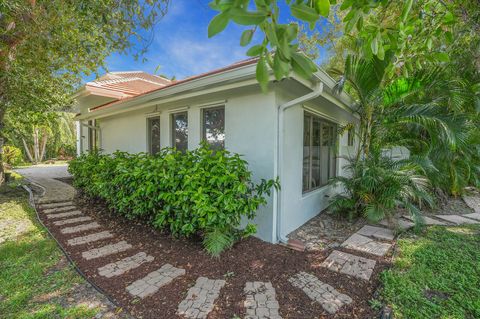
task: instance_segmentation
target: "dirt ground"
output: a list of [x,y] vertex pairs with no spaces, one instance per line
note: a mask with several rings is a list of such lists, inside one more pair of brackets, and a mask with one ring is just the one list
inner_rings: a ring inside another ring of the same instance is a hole
[[[188,289],[199,276],[215,279],[225,279],[227,283],[221,293],[209,318],[232,318],[245,316],[243,289],[247,281],[270,281],[275,288],[280,306],[280,313],[283,318],[371,318],[377,316],[376,312],[370,307],[369,302],[379,285],[379,273],[388,266],[387,258],[372,258],[378,260],[375,271],[369,282],[327,270],[319,266],[332,250],[326,249],[321,251],[303,252],[295,251],[280,245],[270,244],[252,237],[238,243],[218,259],[212,258],[205,253],[199,240],[173,238],[168,234],[157,231],[145,223],[127,220],[109,211],[100,201],[94,202],[78,197],[75,204],[116,236],[113,238],[79,246],[67,246],[66,241],[73,236],[60,234],[60,227],[54,225],[41,214],[43,221],[67,250],[70,256],[91,281],[99,286],[121,306],[137,318],[176,318],[177,306],[184,298]],[[97,268],[131,255],[133,250],[88,261],[81,257],[82,252],[92,248],[118,242],[124,239],[134,246],[134,252],[144,251],[155,257],[153,262],[147,263],[120,276],[109,279],[98,275]],[[331,285],[341,292],[349,295],[355,301],[344,307],[333,316],[327,314],[320,305],[312,301],[300,290],[292,286],[287,279],[300,271],[311,272],[322,281]],[[155,294],[142,300],[133,299],[124,288],[134,281],[157,269],[166,263],[186,269],[186,275],[163,287]],[[79,232],[74,237],[83,235]],[[365,257],[372,259],[371,255]]]

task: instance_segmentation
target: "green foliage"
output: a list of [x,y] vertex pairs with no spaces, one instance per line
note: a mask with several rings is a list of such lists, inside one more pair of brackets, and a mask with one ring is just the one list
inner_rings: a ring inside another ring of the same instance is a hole
[[23,161],[23,157],[22,153],[20,149],[14,146],[10,146],[8,145],[3,147],[3,154],[4,162],[9,165],[11,166],[15,166],[19,164]]
[[[271,187],[278,187],[278,181],[263,180],[256,184],[251,181],[252,174],[248,169],[247,163],[237,154],[232,154],[225,150],[211,150],[207,144],[203,144],[200,148],[183,153],[169,148],[164,149],[158,154],[154,156],[142,153],[132,154],[117,152],[112,155],[93,153],[81,156],[70,163],[69,170],[74,177],[75,186],[84,190],[87,195],[104,199],[110,208],[130,219],[141,218],[150,222],[157,228],[168,228],[172,234],[189,237],[196,234],[204,236],[206,248],[215,255],[230,245],[243,218],[253,219],[258,208],[266,203],[266,197],[270,195]],[[244,234],[251,234],[254,229],[249,225]]]
[[[224,30],[230,21],[249,28],[240,39],[242,45],[247,45],[255,32],[263,34],[263,41],[255,44],[247,51],[247,55],[259,57],[257,71],[257,79],[265,91],[269,79],[263,72],[268,64],[277,80],[288,76],[292,71],[308,80],[317,69],[310,59],[296,54],[301,46],[298,42],[298,23],[309,25],[312,31],[317,25],[321,27],[321,34],[328,34],[328,29],[342,21],[343,27],[341,33],[354,39],[366,59],[374,57],[383,60],[396,55],[397,63],[395,68],[410,72],[414,61],[419,64],[425,61],[449,62],[449,55],[444,48],[452,44],[452,33],[457,21],[456,13],[460,6],[448,2],[432,0],[410,1],[361,1],[347,0],[338,3],[334,0],[290,0],[286,1],[291,14],[296,20],[288,23],[280,23],[281,10],[277,0],[233,1],[213,0],[209,5],[220,13],[213,18],[209,26],[209,38]],[[336,19],[327,20],[333,15]]]
[[362,216],[371,221],[376,222],[394,215],[398,206],[404,206],[419,224],[421,222],[420,211],[417,205],[424,202],[431,206],[433,205],[433,200],[429,193],[429,183],[427,179],[419,175],[420,167],[416,164],[409,160],[396,160],[381,154],[381,152],[371,152],[367,158],[361,160],[349,159],[349,163],[344,167],[347,177],[341,176],[332,179],[331,183],[336,184],[344,191],[332,198],[332,208],[335,212],[345,214],[350,218]]
[[[92,318],[103,310],[98,307],[91,308],[67,300],[84,281],[71,267],[62,262],[64,257],[56,243],[37,222],[34,210],[29,206],[27,193],[21,188],[5,183],[0,189],[0,224],[2,224],[0,231],[0,288],[2,297],[0,304],[0,317],[6,319],[28,318],[32,319],[57,318],[87,319]],[[44,298],[53,294],[56,298]]]
[[341,75],[336,88],[340,91],[347,85],[357,99],[357,103],[354,107],[359,120],[357,153],[354,160],[359,162],[368,157],[370,152],[378,152],[385,148],[406,147],[410,152],[411,158],[421,169],[420,173],[427,176],[433,187],[453,195],[461,195],[466,185],[478,185],[480,167],[479,152],[479,114],[474,108],[475,96],[471,89],[469,82],[453,77],[443,68],[420,70],[405,77],[401,76],[392,81],[386,76],[387,63],[378,59],[366,60],[357,56],[347,56],[344,71],[332,70],[333,73]]
[[382,300],[393,308],[395,318],[404,319],[443,318],[480,318],[480,258],[480,226],[466,226],[464,227],[429,227],[426,233],[421,236],[413,236],[399,240],[398,245],[399,253],[393,268],[382,273],[383,289],[380,294]]
[[229,248],[233,245],[234,241],[232,234],[226,233],[218,229],[214,229],[214,230],[207,232],[204,237],[203,244],[206,250],[214,257],[219,257],[224,250]]

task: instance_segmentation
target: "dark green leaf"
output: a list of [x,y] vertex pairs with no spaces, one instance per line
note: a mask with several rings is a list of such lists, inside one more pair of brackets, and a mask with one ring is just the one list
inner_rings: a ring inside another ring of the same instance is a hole
[[241,46],[245,46],[247,45],[251,42],[254,32],[253,30],[247,30],[243,32],[240,40],[240,44]]
[[256,77],[261,87],[264,92],[267,90],[269,80],[268,69],[265,58],[261,57],[258,62],[256,68]]
[[434,58],[441,62],[449,62],[450,60],[449,55],[446,53],[443,52],[433,53]]
[[210,38],[219,33],[225,29],[229,21],[229,18],[227,13],[226,12],[222,12],[214,17],[211,21],[208,27],[208,37]]
[[260,55],[265,49],[266,48],[262,45],[254,45],[247,51],[246,55],[251,57]]
[[411,10],[413,4],[413,0],[406,0],[404,4],[404,6],[402,12],[402,21],[405,22]]
[[318,13],[312,8],[302,3],[300,4],[294,4],[290,6],[291,12],[293,16],[301,20],[312,23],[318,21],[319,17]]
[[229,11],[230,16],[232,20],[241,25],[257,25],[263,22],[266,18],[266,14],[261,12],[250,12],[245,10],[239,9],[233,9]]
[[328,0],[316,0],[315,5],[315,7],[317,11],[321,16],[328,17],[330,10],[330,1]]

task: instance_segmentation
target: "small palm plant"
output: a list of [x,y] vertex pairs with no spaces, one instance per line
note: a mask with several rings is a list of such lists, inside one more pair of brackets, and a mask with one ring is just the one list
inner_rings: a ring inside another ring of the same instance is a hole
[[[442,187],[442,183],[449,184],[450,189],[458,190],[462,180],[473,179],[468,172],[479,170],[472,160],[478,152],[478,146],[469,150],[465,143],[474,139],[478,130],[472,129],[472,120],[463,114],[462,108],[469,100],[462,83],[446,80],[441,77],[442,70],[419,71],[408,78],[400,78],[393,80],[386,78],[389,59],[381,61],[376,58],[368,60],[354,56],[347,57],[344,71],[330,70],[340,76],[336,89],[339,93],[346,85],[357,101],[354,110],[359,119],[357,151],[345,167],[350,176],[334,178],[331,183],[339,185],[345,192],[333,198],[333,209],[346,214],[351,217],[362,215],[374,221],[393,215],[397,208],[403,207],[411,214],[415,221],[421,221],[419,205],[425,203],[432,206],[434,202],[431,192],[431,183],[434,188]],[[398,160],[387,156],[385,151],[396,147],[406,147],[411,155],[408,159]],[[457,157],[464,154],[463,161]]]
[[433,199],[430,193],[430,184],[424,176],[418,174],[421,169],[417,164],[408,159],[398,160],[383,155],[381,151],[376,150],[369,153],[368,157],[361,160],[347,159],[348,163],[344,168],[349,177],[341,176],[332,179],[331,183],[342,186],[343,191],[332,199],[332,211],[348,216],[350,219],[361,216],[372,222],[378,222],[385,218],[390,218],[395,215],[398,207],[402,207],[407,210],[418,224],[422,221],[419,205],[426,204],[433,207]]

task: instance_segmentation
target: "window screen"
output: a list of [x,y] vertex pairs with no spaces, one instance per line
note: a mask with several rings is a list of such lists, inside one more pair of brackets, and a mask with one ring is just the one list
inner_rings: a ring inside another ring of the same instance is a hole
[[222,107],[209,108],[203,110],[203,121],[202,125],[203,129],[203,139],[211,145],[213,149],[223,149],[225,145],[225,109],[222,105]]
[[149,149],[149,153],[153,155],[157,154],[160,150],[160,118],[158,117],[147,118],[148,128],[148,135]]
[[179,113],[172,114],[172,146],[178,150],[184,152],[188,149],[188,112],[181,112]]
[[303,162],[303,192],[307,192],[323,186],[327,184],[329,179],[336,176],[336,149],[337,127],[336,125],[319,117],[309,113],[305,113],[304,118],[304,129]]

